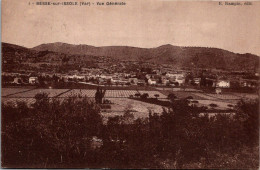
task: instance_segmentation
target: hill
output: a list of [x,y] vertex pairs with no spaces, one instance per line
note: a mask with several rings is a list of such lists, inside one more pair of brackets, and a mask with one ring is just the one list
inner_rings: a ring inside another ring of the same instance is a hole
[[75,45],[57,42],[59,43],[55,43],[43,44],[30,49],[6,43],[2,43],[3,60],[12,60],[16,58],[24,60],[25,57],[30,62],[37,62],[41,61],[48,62],[60,62],[66,59],[70,60],[70,62],[82,62],[86,60],[92,60],[93,58],[104,57],[118,60],[137,61],[143,61],[161,64],[171,64],[177,67],[185,67],[192,68],[190,67],[205,68],[214,68],[228,70],[257,70],[259,67],[259,56],[247,53],[245,54],[238,54],[225,50],[216,48],[196,47],[182,47],[170,45],[169,44],[160,46],[155,48],[143,48],[124,46],[113,46],[97,47],[86,45]]
[[170,45],[169,44],[154,48],[141,48],[125,46],[115,46],[97,47],[86,45],[74,45],[62,43],[50,43],[48,44],[43,44],[32,48],[33,50],[42,51],[46,50],[65,53],[66,54],[76,54],[80,55],[85,54],[85,55],[102,56],[112,57],[116,59],[123,60],[141,61],[145,61],[157,63],[162,64],[166,64],[170,63],[176,66],[187,67],[192,67],[194,66],[202,68],[215,68],[235,70],[240,70],[242,68],[246,70],[256,70],[259,66],[259,57],[255,55],[247,53],[248,54],[237,54],[226,50],[214,48],[196,47],[182,47]]

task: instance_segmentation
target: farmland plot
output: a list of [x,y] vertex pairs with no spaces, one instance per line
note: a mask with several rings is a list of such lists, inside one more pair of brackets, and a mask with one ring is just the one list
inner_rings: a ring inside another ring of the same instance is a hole
[[74,96],[89,97],[94,97],[96,92],[96,90],[86,89],[74,89],[61,95],[58,97],[70,97]]
[[201,100],[205,99],[205,98],[199,95],[196,95],[201,93],[197,93],[185,92],[174,92],[174,94],[175,94],[177,98],[181,99],[186,98],[190,96],[194,99],[199,100]]
[[110,105],[112,106],[111,110],[111,114],[116,114],[120,113],[123,114],[126,109],[130,109],[130,110],[134,111],[135,118],[136,117],[147,117],[149,113],[149,111],[155,112],[157,113],[161,113],[163,110],[161,106],[156,105],[148,103],[135,100],[124,98],[120,98],[116,99],[110,99],[114,104]]
[[[107,98],[126,98],[130,96],[131,95],[133,95],[138,92],[135,90],[106,90],[105,95],[104,97]],[[76,95],[76,96],[80,95],[81,96],[91,97],[95,97],[96,90],[86,90],[74,89],[72,90],[67,93],[65,93],[58,97],[68,97]]]
[[216,98],[202,93],[196,93],[194,94],[193,92],[193,94],[198,96],[204,99],[211,100],[216,100]]
[[28,88],[2,88],[1,92],[1,96],[5,96],[20,92],[31,90]]
[[127,98],[131,95],[135,96],[134,95],[138,92],[135,90],[107,90],[105,94],[105,98]]
[[36,94],[41,93],[47,93],[49,97],[54,97],[68,90],[69,89],[35,89],[33,90],[21,93],[14,94],[7,97],[11,97],[24,98],[22,97],[27,98],[31,98],[35,97]]
[[223,100],[239,100],[241,97],[230,94],[205,94],[207,95],[211,97],[212,97]]
[[221,109],[223,110],[231,108],[227,105],[233,104],[232,105],[236,104],[235,103],[231,103],[227,101],[219,101],[205,100],[198,100],[199,104],[199,105],[204,106],[206,106],[210,108],[209,104],[210,105],[211,104],[215,104],[217,105],[216,109]]
[[254,99],[256,99],[260,97],[256,94],[242,93],[234,93],[232,94],[241,98]]
[[14,105],[18,102],[24,102],[28,104],[29,106],[34,103],[35,103],[36,100],[33,98],[11,98],[5,97],[7,98],[2,98],[2,102],[5,104],[13,104]]
[[172,93],[173,94],[175,94],[178,99],[181,99],[186,98],[190,96],[194,98],[193,99],[199,100],[203,100],[206,99],[206,98],[200,95],[196,95],[201,93],[196,93],[185,91],[171,91],[167,90],[165,91],[161,91],[161,93],[162,93],[166,96],[167,96]]
[[166,91],[179,92],[183,91],[186,92],[201,92],[201,90],[194,89],[190,88],[185,88],[185,90],[182,88],[174,88],[164,87],[166,88],[158,87],[160,88],[155,88],[155,89],[163,91],[168,90]]

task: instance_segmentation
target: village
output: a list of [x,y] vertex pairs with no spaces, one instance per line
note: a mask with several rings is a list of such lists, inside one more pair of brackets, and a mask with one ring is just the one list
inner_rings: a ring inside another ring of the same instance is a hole
[[32,72],[18,73],[2,72],[2,82],[3,86],[26,86],[28,85],[44,87],[48,88],[54,84],[69,83],[97,86],[132,87],[158,87],[173,88],[178,87],[207,88],[214,89],[216,93],[220,93],[222,89],[238,89],[249,88],[253,90],[258,88],[258,84],[259,74],[250,72],[241,72],[206,69],[176,69],[172,68],[168,65],[144,65],[140,67],[137,62],[130,62],[127,64],[123,62],[112,64],[110,66],[106,65],[106,61],[99,63],[100,68],[89,68],[85,67],[75,70],[70,70],[66,73],[46,72]]

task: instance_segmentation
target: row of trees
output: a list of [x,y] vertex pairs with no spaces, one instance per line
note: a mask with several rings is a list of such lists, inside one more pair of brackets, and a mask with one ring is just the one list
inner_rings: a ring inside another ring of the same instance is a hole
[[160,114],[150,113],[148,117],[143,119],[135,119],[130,109],[126,109],[124,115],[120,116],[111,117],[105,122],[101,115],[99,106],[85,98],[78,97],[66,99],[62,101],[48,98],[47,94],[39,94],[35,96],[36,102],[32,107],[28,107],[25,103],[9,104],[2,104],[2,166],[11,168],[16,167],[52,168],[63,167],[100,168],[104,167],[115,168],[257,168],[258,164],[258,139],[259,101],[254,101],[248,102],[242,101],[235,107],[236,115],[217,115],[213,117],[204,116],[200,116],[200,113],[203,108],[189,105],[187,100],[172,100],[171,106],[167,108]]

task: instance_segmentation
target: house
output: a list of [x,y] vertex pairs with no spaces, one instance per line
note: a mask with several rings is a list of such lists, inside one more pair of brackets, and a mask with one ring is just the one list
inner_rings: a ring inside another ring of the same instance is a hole
[[167,83],[168,85],[169,81],[165,76],[162,76],[161,79],[162,84],[166,85]]
[[29,77],[29,84],[34,84],[38,83],[38,77]]
[[138,83],[138,79],[136,78],[129,78],[128,81],[132,84],[137,84]]
[[217,80],[216,87],[229,88],[230,86],[230,81],[224,80],[219,80],[218,82]]
[[148,79],[152,78],[151,77],[151,75],[147,74],[144,76]]
[[185,81],[185,79],[181,77],[178,78],[174,81],[179,82],[177,83],[181,86],[184,85]]
[[71,75],[67,76],[67,79],[70,81],[78,80],[79,81],[85,81],[86,79],[87,78],[83,75]]
[[156,84],[156,80],[154,79],[149,79],[148,82],[149,85],[155,85]]
[[109,74],[102,74],[101,73],[100,78],[107,79],[112,79],[113,75]]
[[15,77],[12,83],[15,84],[22,84],[22,79],[20,78]]
[[120,78],[119,78],[115,76],[113,78],[112,76],[111,82],[114,83],[119,83],[120,82]]
[[194,79],[194,84],[195,84],[199,85],[201,80],[201,78],[194,78],[193,81]]
[[174,79],[183,78],[185,77],[185,74],[183,73],[168,73],[167,72],[166,77],[171,78],[176,78]]
[[84,75],[77,75],[75,76],[77,80],[81,81],[85,81],[86,79]]
[[137,85],[142,86],[144,86],[145,85],[145,81],[143,80],[138,80]]
[[249,87],[254,88],[258,86],[258,80],[252,80],[242,79],[244,80],[240,81],[241,86],[244,87]]

